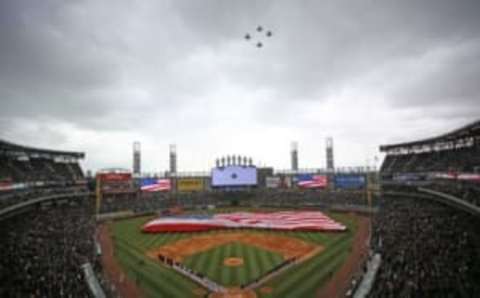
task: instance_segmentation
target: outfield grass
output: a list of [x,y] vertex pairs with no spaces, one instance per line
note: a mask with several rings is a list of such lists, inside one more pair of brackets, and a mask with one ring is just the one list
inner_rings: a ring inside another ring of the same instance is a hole
[[[145,255],[146,251],[159,247],[165,244],[198,234],[183,233],[167,234],[141,234],[141,226],[152,217],[142,217],[114,222],[110,226],[113,234],[116,256],[119,262],[130,278],[137,281],[148,297],[194,297],[193,292],[198,286],[174,271],[162,266]],[[306,262],[292,268],[272,280],[266,285],[274,289],[271,294],[256,293],[261,297],[315,297],[316,292],[342,264],[350,252],[353,238],[357,228],[354,218],[347,214],[327,214],[347,226],[349,231],[342,233],[297,232],[261,231],[255,231],[255,233],[274,233],[278,235],[300,238],[305,241],[323,245],[325,250]],[[248,282],[264,273],[282,261],[282,257],[275,253],[267,251],[240,243],[231,243],[186,258],[184,263],[191,268],[207,275],[213,280],[225,285],[237,285]],[[227,267],[223,265],[223,260],[227,257],[242,257],[245,262],[243,266],[235,267]],[[211,234],[226,232],[221,230],[205,232]]]

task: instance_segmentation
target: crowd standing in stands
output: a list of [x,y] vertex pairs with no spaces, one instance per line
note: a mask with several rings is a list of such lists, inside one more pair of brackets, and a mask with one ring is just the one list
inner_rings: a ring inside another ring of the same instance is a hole
[[35,211],[17,215],[13,218],[2,221],[0,228],[2,239],[0,251],[0,297],[88,297],[88,288],[83,278],[83,273],[80,266],[88,262],[95,264],[95,251],[94,247],[95,221],[93,214],[93,200],[85,197],[61,203],[55,206],[45,207]]
[[6,191],[0,192],[0,209],[20,203],[24,202],[41,197],[51,196],[55,195],[66,194],[76,194],[88,192],[85,186],[72,186],[70,187],[54,187],[34,188],[30,188],[19,190],[10,191]]
[[370,297],[480,297],[480,223],[479,219],[471,215],[436,202],[417,198],[396,197],[384,197],[380,204],[380,211],[375,217],[373,225],[374,229],[371,247],[382,255],[382,262],[373,288]]

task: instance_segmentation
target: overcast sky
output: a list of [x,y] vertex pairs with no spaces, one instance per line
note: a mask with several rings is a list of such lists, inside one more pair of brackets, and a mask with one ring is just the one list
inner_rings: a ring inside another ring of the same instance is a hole
[[[413,140],[442,133],[480,118],[480,1],[421,0],[297,1],[147,1],[46,1],[1,0],[0,6],[0,138],[25,145],[87,152],[84,169],[112,167],[132,168],[132,141],[140,141],[142,145],[142,168],[147,172],[167,170],[169,143],[177,144],[179,171],[206,170],[212,166],[216,157],[227,154],[240,154],[251,156],[257,164],[289,168],[290,141],[298,141],[300,168],[325,166],[325,137],[334,137],[336,166],[357,166],[372,162],[380,144]],[[255,32],[257,25],[273,31],[273,36],[269,38]],[[249,31],[253,39],[247,42],[243,37]],[[254,47],[258,39],[264,43],[262,48]]]

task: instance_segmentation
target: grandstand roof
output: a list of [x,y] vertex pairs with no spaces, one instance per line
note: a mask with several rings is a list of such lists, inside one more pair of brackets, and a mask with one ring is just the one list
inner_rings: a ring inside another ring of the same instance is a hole
[[480,119],[474,122],[444,134],[434,137],[424,139],[415,141],[395,144],[385,145],[380,146],[380,151],[388,151],[394,149],[398,149],[419,146],[429,145],[433,145],[437,143],[453,141],[470,137],[480,136]]
[[59,156],[63,157],[76,158],[84,158],[86,153],[80,152],[60,151],[56,150],[44,149],[31,147],[20,145],[15,144],[4,140],[0,140],[0,154],[8,152],[23,153],[27,155],[39,154],[40,155],[49,155],[53,157]]

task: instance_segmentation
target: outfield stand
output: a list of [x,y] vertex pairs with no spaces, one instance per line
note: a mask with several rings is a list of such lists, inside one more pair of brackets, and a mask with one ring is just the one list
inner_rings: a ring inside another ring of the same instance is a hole
[[[337,206],[348,207],[362,207],[364,208],[369,206],[365,191],[329,191],[325,190],[317,191],[268,189],[259,190],[244,192],[215,192],[207,191],[203,192],[181,193],[145,193],[103,198],[101,204],[100,209],[100,213],[111,213],[125,211],[132,211],[136,213],[150,212],[178,206],[188,209],[196,209],[207,208],[208,206],[227,207],[237,206],[246,207],[289,207],[298,208],[319,207],[328,208]],[[372,200],[372,204],[375,205],[376,200]]]

